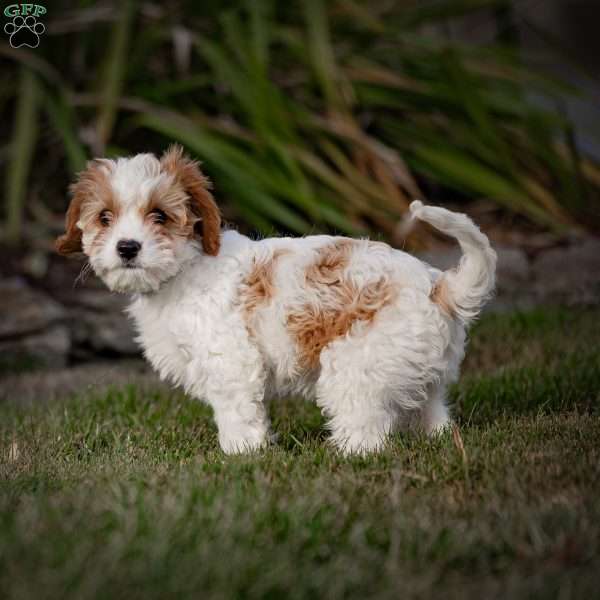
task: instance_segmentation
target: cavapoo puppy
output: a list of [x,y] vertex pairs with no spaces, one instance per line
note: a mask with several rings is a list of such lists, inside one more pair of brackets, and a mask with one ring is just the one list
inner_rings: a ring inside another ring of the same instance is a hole
[[412,216],[457,239],[464,253],[458,266],[444,273],[401,251],[380,242],[323,235],[253,240],[233,230],[222,229],[219,210],[211,193],[209,181],[179,146],[173,146],[159,159],[150,153],[114,160],[92,160],[71,188],[72,198],[66,217],[66,233],[57,240],[57,251],[63,255],[84,251],[95,272],[112,291],[132,294],[128,313],[134,319],[143,353],[162,377],[184,387],[187,393],[210,404],[213,409],[222,449],[228,453],[258,449],[270,438],[265,398],[294,394],[313,398],[327,417],[333,443],[344,452],[355,454],[379,449],[395,426],[417,418],[426,432],[433,435],[449,425],[446,386],[457,379],[465,345],[467,326],[477,315],[494,288],[496,256],[487,239],[467,216],[414,201],[410,208]]

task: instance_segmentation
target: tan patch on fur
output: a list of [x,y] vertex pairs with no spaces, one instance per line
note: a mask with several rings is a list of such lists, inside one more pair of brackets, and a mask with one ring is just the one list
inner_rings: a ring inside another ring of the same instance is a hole
[[176,181],[190,198],[189,210],[192,214],[188,221],[191,227],[189,235],[193,235],[195,222],[202,221],[202,243],[204,252],[213,256],[217,255],[220,247],[220,236],[221,218],[219,210],[210,191],[211,185],[209,179],[202,174],[199,168],[199,164],[183,154],[183,148],[178,145],[173,145],[161,157],[161,167],[168,173],[172,175]]
[[323,284],[330,285],[341,282],[344,270],[349,262],[352,251],[357,242],[350,239],[341,239],[333,242],[315,251],[317,256],[315,262],[308,267],[305,274],[306,280],[315,284]]
[[152,229],[155,235],[162,238],[171,239],[175,237],[192,237],[194,234],[194,224],[195,220],[189,218],[188,201],[188,196],[179,183],[175,181],[175,184],[167,185],[161,185],[153,190],[146,206],[140,207],[140,211],[144,219],[152,220],[152,211],[156,209],[162,210],[167,215],[167,220],[164,224],[152,223]]
[[268,304],[274,296],[275,292],[273,280],[275,264],[280,257],[290,252],[285,249],[276,249],[270,257],[259,261],[254,260],[252,268],[244,280],[240,299],[246,321],[250,323],[252,316],[258,307]]
[[56,240],[55,247],[58,253],[66,255],[82,251],[81,241],[82,237],[82,231],[77,225],[78,221],[86,222],[90,224],[99,217],[101,211],[108,208],[116,218],[118,205],[113,195],[108,176],[112,162],[97,159],[89,162],[86,169],[79,174],[77,179],[70,189],[72,199],[66,214],[66,232]]
[[430,295],[430,300],[439,306],[441,310],[449,316],[454,318],[455,314],[454,307],[447,281],[442,276],[435,284],[432,289]]
[[306,284],[311,294],[319,298],[319,302],[307,302],[298,309],[289,314],[287,320],[287,328],[296,341],[299,352],[299,364],[305,368],[314,368],[318,366],[322,350],[333,341],[348,334],[356,322],[371,323],[382,308],[391,302],[397,291],[385,276],[361,286],[357,285],[347,276],[346,271],[353,250],[358,242],[354,240],[338,240],[318,250],[316,261],[306,269]]

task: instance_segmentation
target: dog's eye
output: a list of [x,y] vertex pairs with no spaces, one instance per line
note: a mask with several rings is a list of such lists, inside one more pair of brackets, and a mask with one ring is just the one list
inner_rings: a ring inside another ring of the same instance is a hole
[[99,214],[99,220],[102,226],[106,227],[109,226],[112,220],[112,214],[110,210],[106,209]]
[[153,209],[149,214],[155,224],[165,224],[168,219],[168,218],[165,212],[160,209]]

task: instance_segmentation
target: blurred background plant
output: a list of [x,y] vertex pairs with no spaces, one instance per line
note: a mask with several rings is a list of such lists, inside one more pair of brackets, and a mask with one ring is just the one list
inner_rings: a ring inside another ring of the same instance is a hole
[[[577,148],[575,128],[560,107],[578,91],[530,67],[514,33],[513,4],[508,0],[437,0],[427,1],[305,0],[288,4],[271,0],[205,0],[201,2],[82,2],[53,2],[45,16],[46,31],[37,49],[0,47],[1,166],[6,186],[2,226],[3,239],[13,245],[49,249],[53,237],[62,227],[68,181],[92,156],[163,150],[172,141],[182,142],[212,176],[225,216],[248,231],[302,234],[319,231],[378,235],[400,244],[402,232],[398,226],[412,198],[463,204],[476,200],[488,210],[546,231],[597,230],[600,168]],[[447,33],[451,22],[485,10],[493,32],[485,44],[464,42]]]

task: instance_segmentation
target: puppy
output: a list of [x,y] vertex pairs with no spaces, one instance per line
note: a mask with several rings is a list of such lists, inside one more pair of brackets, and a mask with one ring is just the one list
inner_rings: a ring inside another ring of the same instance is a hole
[[270,438],[265,398],[293,394],[313,398],[327,417],[332,442],[345,453],[363,453],[379,449],[395,426],[417,419],[428,434],[438,433],[450,424],[445,389],[457,379],[466,341],[466,330],[494,288],[496,256],[487,239],[468,217],[415,201],[409,207],[413,216],[456,238],[464,253],[458,266],[444,273],[384,243],[323,235],[252,240],[232,230],[222,230],[219,210],[210,191],[210,182],[179,146],[173,146],[159,159],[150,153],[116,160],[92,160],[71,188],[72,198],[66,217],[66,233],[57,240],[56,248],[61,255],[84,251],[94,271],[112,291],[131,294],[129,310],[145,355],[160,375],[212,406],[222,449],[227,453],[255,450]]

